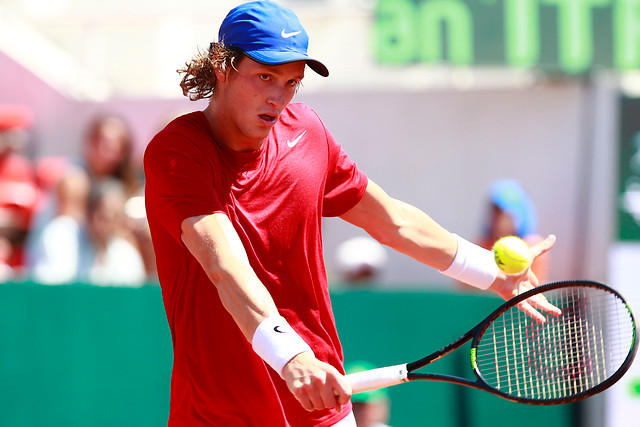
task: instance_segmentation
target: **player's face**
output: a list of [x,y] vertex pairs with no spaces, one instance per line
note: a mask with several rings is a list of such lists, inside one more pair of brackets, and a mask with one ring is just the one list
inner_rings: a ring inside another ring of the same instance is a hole
[[[305,62],[300,61],[274,66],[263,65],[245,57],[236,66],[236,70],[227,72],[224,79],[219,79],[216,90],[220,90],[216,98],[216,115],[220,118],[220,114],[224,115],[224,122],[227,129],[225,143],[235,150],[255,150],[260,146],[278,120],[282,111],[294,96],[299,85],[304,76]],[[236,142],[229,141],[229,135],[237,137]]]

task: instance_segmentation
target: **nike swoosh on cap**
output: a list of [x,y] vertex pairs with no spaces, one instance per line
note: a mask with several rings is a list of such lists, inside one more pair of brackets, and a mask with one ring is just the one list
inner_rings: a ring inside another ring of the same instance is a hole
[[287,145],[292,148],[293,147],[295,146],[306,133],[306,130],[302,133],[292,141],[287,140]]
[[284,38],[288,38],[297,35],[301,33],[301,31],[297,31],[289,33],[286,32],[284,28],[281,33],[281,37]]

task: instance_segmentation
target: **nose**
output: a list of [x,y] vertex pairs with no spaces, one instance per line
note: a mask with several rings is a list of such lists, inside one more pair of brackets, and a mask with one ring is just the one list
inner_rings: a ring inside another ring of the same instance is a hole
[[268,103],[278,109],[284,108],[287,102],[287,97],[285,89],[281,87],[274,85],[271,90],[267,99]]

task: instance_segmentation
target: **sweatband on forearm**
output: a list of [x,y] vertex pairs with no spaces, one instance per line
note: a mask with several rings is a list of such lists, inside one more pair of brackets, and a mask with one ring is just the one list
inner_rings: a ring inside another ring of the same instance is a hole
[[487,290],[495,280],[499,271],[492,252],[468,241],[454,233],[458,243],[458,248],[454,259],[451,265],[445,270],[441,271],[442,274],[480,289]]
[[281,376],[284,366],[295,356],[303,352],[313,352],[308,344],[293,330],[284,317],[277,315],[269,317],[260,323],[255,332],[252,341],[252,346],[255,352]]

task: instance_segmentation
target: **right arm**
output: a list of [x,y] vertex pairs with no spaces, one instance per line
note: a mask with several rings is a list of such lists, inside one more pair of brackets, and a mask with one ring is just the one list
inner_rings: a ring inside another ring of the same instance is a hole
[[[227,216],[220,213],[191,217],[184,220],[181,225],[182,241],[197,260],[217,289],[222,303],[238,325],[247,340],[252,343],[257,328],[267,318],[278,315],[278,310],[271,296],[250,265],[246,252],[238,235]],[[309,352],[302,352],[291,359],[279,373],[286,381],[289,389],[300,402],[305,409],[310,410],[339,407],[347,403],[350,397],[351,391],[346,381],[334,367],[317,359]]]
[[252,341],[253,334],[260,323],[267,318],[279,314],[271,296],[256,275],[250,265],[244,248],[233,226],[226,215],[222,214],[205,215],[185,219],[181,225],[182,237],[183,242],[200,264],[217,289],[222,303],[227,310],[232,316],[249,342]]

